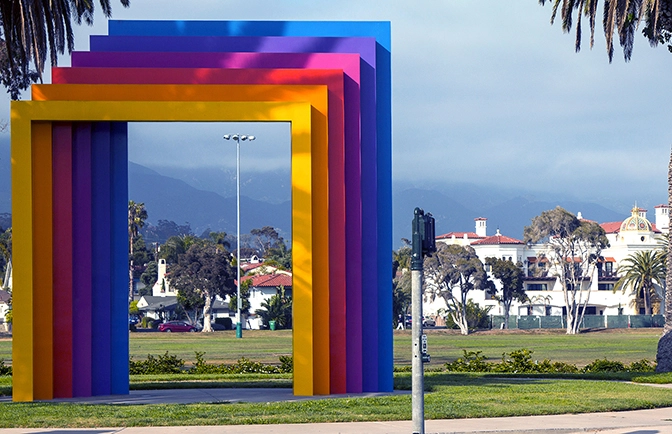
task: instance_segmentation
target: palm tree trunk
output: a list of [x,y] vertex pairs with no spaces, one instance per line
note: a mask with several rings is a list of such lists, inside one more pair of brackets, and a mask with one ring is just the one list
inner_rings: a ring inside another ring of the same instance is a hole
[[[672,243],[668,242],[666,279],[665,314],[665,322],[663,334],[658,344],[657,355],[657,372],[672,372]],[[668,205],[672,205],[672,151],[668,168]]]

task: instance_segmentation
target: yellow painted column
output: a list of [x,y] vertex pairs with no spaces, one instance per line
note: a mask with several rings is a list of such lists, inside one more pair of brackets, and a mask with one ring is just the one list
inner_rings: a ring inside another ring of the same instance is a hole
[[13,228],[13,332],[12,348],[13,372],[13,401],[33,401],[33,273],[32,180],[31,123],[29,118],[14,110],[19,102],[12,101],[11,127],[12,206]]

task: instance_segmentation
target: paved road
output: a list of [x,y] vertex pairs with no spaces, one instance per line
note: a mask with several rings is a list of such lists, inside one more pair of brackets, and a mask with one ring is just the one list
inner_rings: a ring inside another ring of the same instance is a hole
[[[619,412],[499,418],[432,420],[426,421],[425,428],[426,434],[561,434],[586,433],[615,434],[672,434],[672,408]],[[69,434],[80,433],[103,434],[113,433],[134,434],[146,433],[155,434],[212,434],[216,433],[267,434],[313,433],[322,434],[352,433],[373,434],[412,434],[412,421],[376,422],[264,425],[193,427],[96,428],[88,429],[0,429],[0,434],[37,433]],[[59,401],[66,402],[71,401],[95,403],[126,404],[143,404],[170,403],[181,404],[199,402],[251,402],[292,401],[310,399],[328,399],[336,396],[312,397],[295,397],[290,389],[198,389],[139,391],[131,391],[130,395],[98,397]],[[352,394],[351,397],[377,396],[381,394]],[[0,402],[8,402],[10,398],[0,398]]]

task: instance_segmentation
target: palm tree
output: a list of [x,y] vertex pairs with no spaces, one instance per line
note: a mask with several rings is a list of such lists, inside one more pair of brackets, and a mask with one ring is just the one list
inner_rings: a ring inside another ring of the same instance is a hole
[[645,310],[645,314],[650,315],[652,312],[651,300],[652,296],[656,296],[655,285],[663,286],[666,274],[666,256],[661,250],[649,250],[636,252],[628,257],[624,259],[624,265],[619,267],[619,272],[624,273],[614,287],[614,291],[620,290],[624,291],[628,288],[631,288],[637,299],[642,299]]
[[[625,62],[631,58],[634,41],[634,36],[640,23],[645,22],[644,34],[654,46],[660,42],[668,43],[672,32],[672,0],[604,0],[603,27],[606,39],[606,46],[610,63],[613,58],[614,47],[613,42],[614,33],[618,33],[620,45],[623,49]],[[576,32],[575,49],[579,52],[581,43],[581,27],[582,15],[589,19],[590,37],[590,46],[593,47],[595,29],[599,0],[548,0],[552,5],[551,23],[553,23],[559,9],[562,22],[562,27],[565,32],[569,32],[573,24],[574,14],[576,10]],[[547,0],[538,0],[541,5],[545,4]]]
[[135,241],[139,234],[139,230],[144,226],[144,223],[148,216],[144,203],[137,203],[131,200],[128,205],[128,222],[129,244],[129,302],[133,300],[134,277],[133,275],[134,263],[133,258]]
[[[69,54],[74,48],[74,35],[72,25],[73,18],[78,25],[84,21],[87,25],[92,25],[95,6],[93,1],[89,0],[3,0],[0,4],[0,18],[2,22],[3,46],[5,59],[0,59],[5,61],[3,71],[3,85],[15,81],[17,75],[26,77],[29,73],[29,63],[34,63],[39,78],[44,70],[48,53],[52,65],[56,65],[58,54],[64,54],[66,48]],[[107,17],[111,17],[111,9],[110,0],[99,0],[103,13]],[[130,0],[119,0],[124,7],[130,6]]]

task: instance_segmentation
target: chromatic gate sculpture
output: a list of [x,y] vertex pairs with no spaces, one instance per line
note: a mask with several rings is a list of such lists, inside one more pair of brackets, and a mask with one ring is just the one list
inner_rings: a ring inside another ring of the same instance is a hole
[[390,39],[389,22],[194,22],[110,21],[109,36],[92,37],[90,53],[73,53],[72,68],[54,68],[52,85],[33,86],[33,100],[12,103],[12,145],[14,240],[14,401],[128,393],[127,270],[127,121],[289,121],[292,126],[292,210],[294,267],[294,393],[301,395],[392,390],[391,276],[391,154]]

